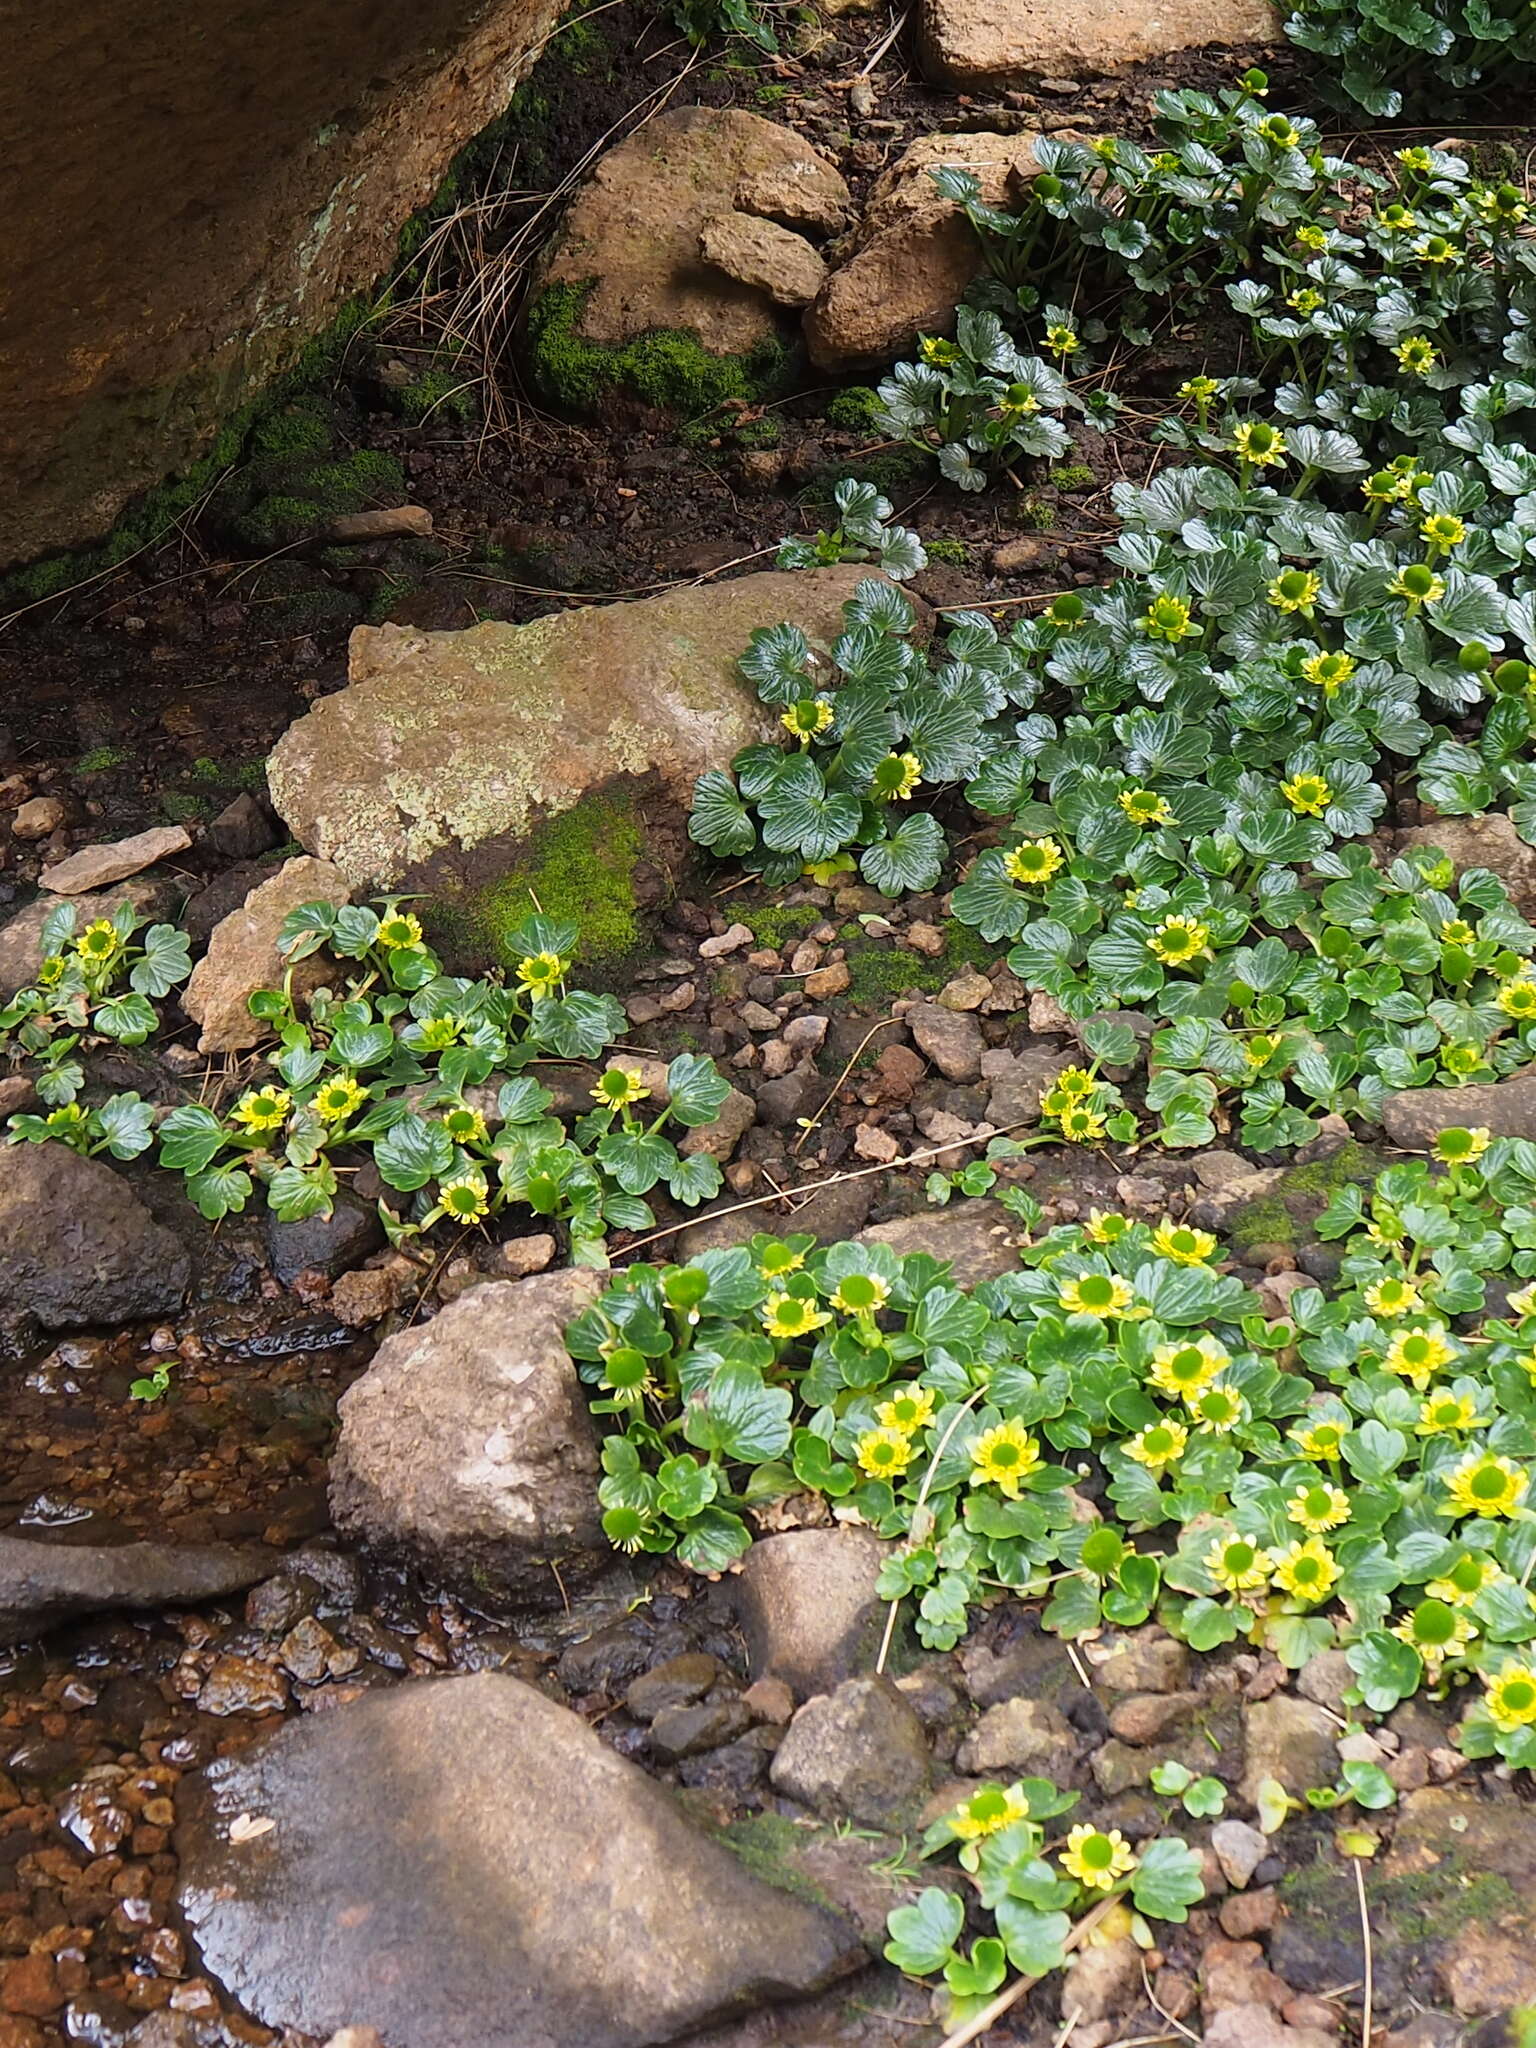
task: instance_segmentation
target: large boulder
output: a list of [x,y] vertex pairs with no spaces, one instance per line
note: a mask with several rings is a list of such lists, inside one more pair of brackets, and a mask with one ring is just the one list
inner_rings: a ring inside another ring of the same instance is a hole
[[[556,19],[558,0],[426,0],[383,10],[372,0],[270,0],[260,7],[204,8],[142,0],[128,13],[101,0],[31,19],[0,70],[0,133],[7,139],[6,288],[0,307],[0,469],[7,503],[0,564],[102,533],[129,498],[197,454],[246,399],[394,261],[400,225],[433,194],[455,153],[498,115]],[[71,146],[60,147],[61,110],[67,115]],[[145,526],[151,537],[165,524],[163,508]]]
[[426,1324],[395,1333],[339,1403],[341,1430],[331,1464],[331,1503],[336,1525],[384,1555],[405,1561],[478,1604],[560,1605],[566,1592],[609,1559],[596,1492],[600,1466],[597,1436],[580,1383],[562,1340],[563,1327],[602,1292],[602,1276],[575,1268],[472,1288]]
[[[272,1035],[271,1024],[250,1014],[249,998],[261,988],[282,987],[290,965],[277,946],[285,917],[310,901],[347,902],[350,892],[347,882],[332,863],[298,856],[248,893],[241,908],[222,919],[212,932],[205,954],[194,969],[182,994],[182,1008],[201,1026],[198,1049],[204,1052],[248,1050]],[[333,970],[313,956],[295,966],[293,987],[300,994],[319,985]]]
[[1498,1082],[1406,1090],[1386,1097],[1381,1110],[1381,1124],[1393,1144],[1406,1150],[1427,1151],[1443,1128],[1483,1128],[1496,1137],[1536,1139],[1536,1067],[1528,1067]]
[[987,203],[1005,207],[1016,197],[1020,184],[1037,174],[1033,134],[969,133],[921,137],[875,182],[859,225],[852,255],[830,274],[805,316],[805,334],[812,361],[822,370],[841,371],[885,363],[912,346],[919,335],[952,332],[957,304],[984,264],[980,242],[960,208],[940,194],[928,173],[943,166],[956,166],[977,176]]
[[400,1686],[322,1717],[303,1720],[213,1766],[189,1795],[190,1814],[178,1834],[183,1908],[207,1968],[264,2024],[322,2038],[343,2025],[371,2026],[397,2048],[646,2048],[769,2002],[806,1995],[858,1967],[865,1953],[846,1922],[754,1877],[726,1849],[688,1823],[666,1791],[607,1748],[579,1717],[514,1678],[490,1673]]
[[47,1330],[114,1323],[174,1312],[183,1302],[190,1279],[191,1258],[181,1240],[154,1219],[123,1178],[103,1162],[52,1142],[0,1147],[0,1316],[33,1315]]
[[1097,0],[1085,7],[1080,0],[922,0],[919,25],[920,48],[925,72],[936,82],[960,88],[1021,86],[1040,77],[1114,73],[1128,66],[1211,44],[1226,48],[1277,43],[1281,37],[1281,19],[1269,0],[1167,0],[1152,8],[1133,0]]
[[[669,382],[688,373],[688,361],[677,349],[619,354],[627,345],[657,334],[686,335],[707,357],[765,361],[781,344],[773,294],[761,286],[726,275],[701,256],[700,237],[706,220],[736,208],[739,188],[751,193],[764,178],[813,188],[827,212],[848,206],[848,191],[837,170],[795,131],[747,112],[690,106],[667,111],[605,154],[568,209],[541,268],[529,323],[533,372],[550,397],[577,410],[590,406],[610,381],[635,382],[652,402],[684,402],[687,394]],[[701,388],[696,400],[725,394]]]
[[431,633],[395,626],[356,629],[350,642],[350,687],[321,701],[285,733],[269,759],[272,801],[300,841],[360,885],[389,886],[411,877],[439,881],[462,869],[483,880],[504,869],[541,816],[568,812],[588,793],[638,777],[671,800],[674,816],[689,800],[694,779],[771,730],[771,720],[735,667],[754,629],[789,619],[823,642],[838,633],[842,606],[867,571],[844,565],[810,572],[766,572],[631,603],[587,607],[520,625],[488,623],[460,632]]
[[273,1552],[259,1547],[216,1544],[182,1546],[151,1542],[116,1545],[63,1545],[0,1535],[0,1645],[30,1639],[62,1622],[81,1615],[116,1608],[140,1610],[200,1602],[246,1588],[271,1575],[276,1559]]

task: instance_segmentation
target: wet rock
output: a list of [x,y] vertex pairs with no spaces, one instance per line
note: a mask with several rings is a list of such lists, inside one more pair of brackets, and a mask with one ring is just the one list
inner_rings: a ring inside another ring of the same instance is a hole
[[733,207],[740,182],[764,173],[792,172],[809,161],[815,164],[815,182],[826,192],[847,192],[833,167],[810,150],[802,134],[751,113],[690,106],[664,112],[605,155],[569,207],[541,268],[534,291],[562,285],[585,292],[573,324],[577,338],[611,347],[657,330],[688,330],[713,355],[746,355],[778,334],[772,300],[763,290],[707,269],[698,258],[703,221]]
[[810,1699],[794,1716],[774,1757],[770,1774],[774,1789],[829,1818],[848,1818],[871,1827],[894,1828],[910,1825],[930,1784],[931,1760],[921,1721],[912,1707],[887,1678],[848,1679],[833,1692]]
[[0,1147],[0,1312],[33,1315],[47,1329],[122,1322],[175,1311],[185,1299],[192,1263],[180,1240],[152,1217],[125,1180],[100,1159],[84,1157],[59,1143]]
[[1484,1127],[1495,1137],[1536,1139],[1536,1068],[1527,1068],[1496,1083],[1408,1090],[1387,1097],[1382,1105],[1381,1123],[1391,1141],[1406,1150],[1428,1150],[1444,1127]]
[[971,134],[927,136],[914,144],[874,185],[859,226],[853,254],[833,271],[805,316],[805,334],[811,358],[818,368],[836,371],[888,362],[922,334],[951,332],[957,303],[984,263],[974,234],[959,208],[941,196],[927,172],[936,166],[952,163],[977,175],[989,203],[1008,204],[1011,177],[1034,175],[1033,135]]
[[1076,1732],[1059,1709],[1039,1700],[1013,1697],[987,1710],[960,1746],[956,1759],[957,1768],[967,1775],[1039,1775],[1061,1782],[1072,1776],[1080,1743]]
[[290,1689],[284,1674],[262,1659],[228,1654],[217,1657],[196,1695],[197,1711],[221,1717],[241,1714],[260,1715],[282,1712],[289,1703]]
[[721,1675],[721,1666],[716,1658],[704,1652],[685,1652],[650,1668],[631,1683],[625,1693],[625,1709],[636,1719],[649,1722],[666,1709],[693,1704],[714,1685]]
[[929,79],[960,89],[1019,86],[1043,77],[1098,75],[1207,45],[1273,44],[1280,40],[1280,17],[1264,0],[1170,0],[1152,12],[1130,0],[1101,0],[1086,9],[1072,0],[1034,0],[1024,9],[1008,0],[923,0],[919,30],[922,65]]
[[734,196],[737,209],[800,231],[828,235],[836,233],[843,226],[850,203],[849,187],[826,159],[808,153],[797,160],[746,175],[737,185]]
[[823,258],[802,235],[746,212],[732,211],[712,215],[703,222],[700,233],[700,252],[706,262],[729,276],[766,295],[777,304],[793,308],[807,306],[821,288],[828,270]]
[[[493,622],[459,632],[428,633],[405,627],[357,628],[349,642],[350,687],[322,699],[280,739],[267,767],[274,802],[296,836],[358,882],[395,883],[435,855],[455,858],[491,842],[512,844],[526,835],[542,813],[564,813],[589,792],[622,776],[648,776],[685,811],[696,776],[765,734],[768,717],[735,665],[754,629],[790,619],[819,642],[840,629],[841,607],[867,571],[848,565],[810,572],[766,572],[618,606],[591,606],[516,626]],[[477,775],[467,783],[457,763],[473,757]]]
[[383,1227],[374,1209],[342,1189],[334,1199],[330,1216],[315,1216],[289,1222],[279,1220],[270,1210],[265,1213],[265,1230],[272,1271],[287,1286],[304,1271],[319,1271],[330,1277],[338,1277],[380,1248],[385,1241]]
[[[645,2048],[762,2004],[810,1993],[859,1965],[864,1951],[846,1923],[756,1879],[721,1846],[689,1825],[667,1793],[608,1749],[578,1717],[512,1677],[485,1674],[391,1688],[324,1716],[305,1719],[213,1766],[185,1799],[190,1815],[178,1834],[182,1907],[208,1967],[262,2023],[322,2037],[342,2025],[364,2025],[412,2048]],[[231,1843],[229,1825],[243,1813],[273,1820],[269,1831]]]
[[1337,1725],[1319,1704],[1282,1693],[1250,1705],[1245,1716],[1247,1752],[1241,1792],[1250,1805],[1256,1805],[1257,1788],[1264,1778],[1275,1778],[1291,1795],[1300,1795],[1310,1787],[1332,1782],[1337,1770]]
[[154,827],[121,841],[85,846],[42,872],[38,886],[52,893],[73,896],[104,889],[191,847],[191,837],[182,826]]
[[735,1583],[741,1627],[748,1646],[749,1670],[754,1679],[772,1677],[785,1681],[800,1699],[827,1691],[873,1665],[887,1611],[874,1590],[887,1546],[869,1530],[841,1526],[790,1531],[758,1540],[749,1551]]
[[337,1525],[386,1555],[403,1558],[472,1600],[561,1604],[563,1592],[597,1571],[608,1556],[596,1495],[599,1462],[595,1428],[560,1333],[602,1291],[601,1275],[574,1268],[510,1283],[487,1282],[452,1303],[427,1325],[394,1333],[339,1403],[341,1429],[331,1468],[331,1503]]
[[672,1762],[713,1750],[742,1736],[752,1724],[752,1716],[738,1697],[665,1707],[655,1717],[650,1726],[650,1750],[663,1762]]
[[329,1306],[337,1321],[349,1328],[362,1328],[380,1320],[405,1302],[414,1288],[422,1287],[426,1275],[409,1261],[402,1259],[381,1266],[361,1268],[341,1274],[332,1290]]
[[[201,1026],[198,1049],[203,1052],[246,1050],[272,1036],[269,1023],[250,1015],[249,997],[262,988],[281,986],[290,966],[276,945],[286,915],[311,900],[345,904],[351,892],[348,883],[330,862],[302,857],[287,861],[275,875],[249,892],[241,909],[224,918],[213,931],[205,955],[195,966],[182,994],[183,1009]],[[329,971],[314,956],[295,967],[294,989],[302,996],[321,984]]]
[[886,1244],[900,1256],[920,1250],[951,1264],[953,1284],[967,1290],[1018,1269],[1021,1262],[1012,1236],[1016,1228],[1005,1209],[991,1198],[977,1198],[867,1227],[860,1235],[860,1241]]
[[985,1043],[980,1024],[972,1014],[949,1010],[935,1002],[916,1005],[908,1015],[908,1024],[917,1047],[949,1081],[961,1083],[979,1080]]

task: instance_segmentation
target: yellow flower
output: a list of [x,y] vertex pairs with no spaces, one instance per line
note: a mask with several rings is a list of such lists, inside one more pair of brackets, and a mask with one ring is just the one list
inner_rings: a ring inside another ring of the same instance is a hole
[[1452,1606],[1471,1606],[1486,1588],[1504,1576],[1495,1562],[1485,1556],[1464,1551],[1442,1577],[1430,1581],[1426,1589],[1429,1595]]
[[1297,613],[1309,617],[1321,589],[1321,579],[1319,574],[1298,569],[1284,570],[1269,582],[1266,588],[1266,600],[1271,607],[1285,613]]
[[1160,826],[1171,826],[1177,823],[1165,799],[1154,791],[1138,788],[1121,790],[1117,796],[1117,802],[1129,819],[1139,827]]
[[286,1091],[270,1085],[243,1095],[230,1112],[230,1120],[240,1124],[253,1133],[265,1133],[279,1128],[285,1123],[291,1107],[291,1095]]
[[1437,1157],[1446,1164],[1457,1165],[1473,1164],[1480,1159],[1492,1143],[1492,1132],[1486,1127],[1458,1128],[1444,1129],[1437,1135],[1433,1149]]
[[1294,231],[1294,239],[1302,247],[1314,253],[1320,253],[1326,249],[1328,240],[1327,231],[1318,224],[1308,223],[1297,227]]
[[1185,1225],[1176,1225],[1166,1219],[1152,1234],[1153,1249],[1178,1265],[1206,1265],[1217,1248],[1218,1241],[1214,1235]]
[[1129,1284],[1117,1276],[1093,1272],[1063,1281],[1058,1294],[1059,1305],[1070,1312],[1111,1318],[1122,1315],[1132,1304],[1135,1295]]
[[805,1258],[805,1250],[779,1240],[769,1240],[761,1249],[758,1260],[758,1271],[767,1279],[780,1278],[803,1267]]
[[1169,593],[1161,593],[1152,598],[1145,613],[1136,622],[1148,636],[1172,644],[1198,635],[1201,629],[1192,616],[1192,607],[1187,600]]
[[1048,350],[1064,359],[1080,347],[1080,337],[1069,327],[1054,323],[1045,329],[1044,344]]
[[855,1454],[857,1464],[868,1476],[878,1478],[898,1476],[906,1470],[915,1452],[909,1436],[898,1429],[883,1427],[865,1433],[856,1441]]
[[336,1124],[348,1120],[367,1099],[367,1093],[351,1074],[341,1074],[322,1085],[311,1099],[310,1106],[324,1123]]
[[1137,1867],[1137,1859],[1119,1829],[1099,1831],[1085,1823],[1072,1828],[1059,1859],[1062,1868],[1088,1890],[1110,1891]]
[[1393,353],[1405,373],[1415,376],[1427,376],[1439,363],[1439,352],[1427,337],[1411,335],[1394,348]]
[[422,927],[419,920],[414,914],[397,912],[382,919],[379,924],[377,935],[378,944],[388,950],[417,948],[422,943]]
[[1022,1482],[1041,1464],[1039,1441],[1015,1420],[1008,1420],[980,1433],[970,1444],[971,1468],[970,1485],[995,1484],[1008,1498],[1017,1499]]
[[1296,1446],[1302,1457],[1315,1462],[1331,1462],[1340,1458],[1346,1426],[1340,1423],[1324,1422],[1290,1431],[1289,1438]]
[[122,948],[122,941],[110,920],[100,919],[89,923],[74,941],[76,954],[87,964],[99,966],[112,960]]
[[459,1104],[445,1110],[440,1119],[443,1128],[456,1145],[467,1145],[483,1141],[488,1133],[485,1120],[479,1112],[467,1104]]
[[890,1288],[887,1282],[873,1274],[857,1273],[843,1277],[830,1299],[832,1306],[842,1314],[860,1317],[872,1316],[885,1306],[890,1297]]
[[1496,1675],[1483,1674],[1487,1689],[1487,1709],[1494,1726],[1504,1733],[1511,1733],[1520,1728],[1536,1724],[1536,1669],[1526,1665],[1510,1664]]
[[1423,236],[1414,246],[1414,252],[1419,260],[1433,267],[1450,268],[1458,267],[1462,261],[1462,251],[1445,237],[1437,234]]
[[1209,929],[1204,923],[1190,916],[1174,915],[1163,920],[1147,940],[1147,945],[1158,960],[1168,965],[1184,965],[1207,953],[1209,945]]
[[1282,465],[1286,459],[1287,445],[1282,431],[1262,422],[1240,422],[1234,427],[1229,445],[1243,463],[1256,467]]
[[1416,1391],[1424,1393],[1435,1374],[1454,1361],[1458,1355],[1454,1346],[1447,1341],[1443,1325],[1435,1324],[1419,1330],[1399,1331],[1392,1337],[1382,1362],[1385,1370],[1410,1381]]
[[1312,1535],[1319,1535],[1341,1525],[1349,1519],[1351,1510],[1347,1494],[1338,1486],[1322,1481],[1309,1485],[1299,1486],[1286,1505],[1287,1518]]
[[932,1420],[936,1400],[931,1389],[913,1383],[876,1407],[877,1421],[884,1429],[897,1431],[908,1436],[914,1435]]
[[1454,514],[1441,512],[1427,515],[1421,523],[1420,534],[1425,541],[1440,549],[1455,547],[1466,539],[1467,528],[1464,522]]
[[760,1310],[760,1318],[768,1335],[775,1338],[789,1338],[808,1335],[832,1320],[830,1313],[820,1308],[814,1300],[786,1293],[771,1293]]
[[638,1068],[613,1065],[604,1072],[590,1092],[592,1098],[601,1108],[622,1109],[648,1097],[653,1091],[643,1083],[641,1072]]
[[1441,1511],[1455,1515],[1474,1514],[1483,1518],[1510,1517],[1518,1511],[1529,1487],[1529,1474],[1506,1457],[1485,1453],[1465,1461],[1447,1476],[1446,1483],[1452,1506]]
[[1060,844],[1051,836],[1024,840],[1004,856],[1003,870],[1014,881],[1024,887],[1041,886],[1052,878],[1065,863]]
[[489,1210],[484,1186],[478,1181],[466,1177],[442,1183],[439,1192],[439,1202],[446,1215],[462,1226],[467,1226],[485,1217]]
[[1098,1085],[1087,1071],[1078,1067],[1067,1067],[1058,1072],[1052,1085],[1052,1091],[1060,1094],[1070,1101],[1078,1101],[1093,1095]]
[[1478,1631],[1465,1612],[1435,1598],[1421,1601],[1410,1615],[1390,1628],[1390,1633],[1415,1650],[1424,1664],[1427,1677],[1433,1682],[1439,1677],[1447,1660],[1462,1655]]
[[562,983],[571,963],[552,952],[542,952],[522,958],[516,966],[517,979],[535,1000],[548,996]]
[[1328,1548],[1313,1536],[1302,1542],[1294,1542],[1275,1554],[1273,1576],[1276,1583],[1287,1593],[1311,1605],[1326,1599],[1340,1576],[1340,1569]]
[[[1133,1226],[1130,1218],[1118,1212],[1101,1212],[1095,1208],[1091,1208],[1088,1217],[1081,1227],[1085,1236],[1095,1243],[1106,1244],[1119,1241],[1129,1234]],[[1531,1292],[1536,1296],[1536,1287]]]
[[1409,563],[1388,583],[1389,592],[1405,599],[1411,609],[1415,610],[1424,603],[1434,603],[1444,598],[1447,587],[1443,579],[1425,564]]
[[1179,400],[1206,404],[1220,392],[1220,381],[1205,375],[1199,375],[1186,380],[1179,386],[1175,395]]
[[1186,1408],[1202,1433],[1219,1435],[1228,1433],[1245,1419],[1245,1405],[1242,1398],[1235,1390],[1217,1385],[1184,1395]]
[[1185,1343],[1163,1343],[1155,1347],[1148,1377],[1152,1384],[1161,1391],[1174,1397],[1186,1399],[1205,1390],[1231,1363],[1230,1355],[1218,1341],[1206,1335]]
[[1521,977],[1506,983],[1495,998],[1495,1006],[1515,1020],[1523,1022],[1536,1018],[1536,979]]
[[1409,1314],[1423,1305],[1417,1284],[1405,1277],[1395,1275],[1369,1285],[1363,1291],[1363,1301],[1372,1314],[1381,1319],[1390,1320]]
[[1476,1412],[1476,1403],[1470,1395],[1442,1394],[1425,1400],[1421,1405],[1415,1432],[1422,1436],[1465,1432],[1480,1426],[1481,1421]]
[[1389,234],[1412,232],[1418,225],[1416,217],[1407,207],[1399,203],[1392,203],[1383,209],[1377,218],[1377,225]]
[[1281,784],[1280,793],[1290,807],[1301,816],[1320,817],[1332,800],[1334,792],[1324,777],[1316,773],[1300,772]]
[[899,754],[889,754],[876,765],[871,781],[871,795],[877,801],[902,801],[911,795],[921,780],[923,764],[914,753],[904,752]]
[[994,1785],[985,1786],[956,1808],[947,1818],[952,1833],[960,1840],[973,1841],[986,1838],[1029,1816],[1029,1807],[1020,1785],[1005,1788]]
[[1107,1128],[1104,1115],[1084,1105],[1077,1105],[1063,1109],[1056,1118],[1062,1138],[1075,1143],[1093,1142],[1103,1137]]
[[1182,1458],[1188,1442],[1188,1430],[1177,1421],[1165,1421],[1146,1426],[1125,1444],[1126,1455],[1156,1473]]
[[1321,652],[1302,661],[1302,674],[1311,682],[1322,689],[1327,696],[1331,696],[1354,674],[1356,663],[1352,656],[1341,652]]
[[1304,317],[1309,316],[1321,308],[1325,303],[1323,294],[1314,287],[1304,287],[1287,294],[1286,304]]
[[1454,945],[1464,948],[1475,943],[1477,936],[1475,928],[1466,920],[1458,919],[1442,920],[1438,935],[1442,943]]
[[1269,1553],[1247,1537],[1237,1536],[1216,1541],[1204,1557],[1205,1568],[1215,1583],[1223,1590],[1234,1593],[1256,1589],[1268,1582],[1273,1562]]
[[803,742],[826,731],[834,719],[834,706],[825,698],[812,698],[798,701],[782,714],[780,722],[791,735]]
[[1532,1283],[1508,1296],[1508,1306],[1512,1314],[1518,1318],[1522,1319],[1536,1313],[1536,1283]]

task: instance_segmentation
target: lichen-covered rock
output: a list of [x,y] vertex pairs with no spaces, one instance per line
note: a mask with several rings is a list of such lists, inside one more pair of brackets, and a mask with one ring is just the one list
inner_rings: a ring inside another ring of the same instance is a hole
[[921,1212],[871,1226],[860,1233],[860,1242],[885,1244],[899,1256],[921,1251],[950,1264],[953,1284],[968,1290],[1018,1269],[1021,1263],[1015,1242],[1019,1228],[1000,1203],[989,1198],[972,1198],[940,1210]]
[[101,1160],[83,1156],[58,1143],[0,1146],[0,1316],[33,1315],[47,1329],[115,1323],[172,1312],[183,1302],[190,1278],[190,1255],[177,1237],[153,1218],[124,1178]]
[[430,1322],[390,1336],[339,1404],[340,1432],[330,1469],[331,1506],[336,1525],[382,1554],[413,1564],[475,1602],[552,1605],[609,1559],[596,1493],[600,1467],[596,1430],[562,1336],[565,1325],[601,1293],[601,1275],[574,1268],[511,1282],[487,1282],[460,1296]]
[[700,229],[700,252],[708,264],[739,281],[765,293],[776,304],[792,308],[803,307],[815,297],[825,279],[827,266],[820,255],[802,235],[744,211],[729,211],[709,216]]
[[[401,2048],[650,2048],[761,2006],[810,1993],[858,1968],[865,1951],[847,1921],[754,1877],[727,1849],[687,1821],[668,1792],[614,1752],[576,1715],[515,1678],[489,1673],[400,1685],[328,1714],[307,1717],[215,1764],[187,1795],[179,1838],[182,1907],[208,1969],[263,2023],[321,2039],[345,2023],[370,2026]],[[245,1814],[270,1824],[247,1832],[230,1825]]]
[[852,565],[807,572],[765,572],[633,603],[589,607],[517,625],[487,623],[462,632],[429,633],[402,627],[358,628],[350,643],[350,687],[321,700],[280,739],[268,765],[272,801],[298,839],[358,885],[393,885],[438,856],[451,863],[478,847],[523,842],[541,816],[567,812],[587,794],[624,778],[645,778],[678,809],[688,804],[695,778],[769,731],[768,715],[735,667],[753,630],[791,619],[813,639],[828,640],[840,629],[841,607],[866,572]]
[[1132,0],[1004,0],[923,0],[920,18],[920,46],[924,69],[934,81],[960,88],[1018,86],[1037,77],[1111,74],[1127,66],[1208,45],[1231,47],[1280,41],[1280,17],[1268,0],[1167,0],[1153,8]]
[[628,383],[652,403],[688,404],[696,412],[728,394],[733,375],[739,396],[782,348],[778,316],[768,292],[713,269],[700,258],[699,235],[706,218],[733,209],[740,182],[765,173],[793,172],[810,160],[823,190],[838,174],[795,131],[747,112],[691,106],[664,112],[605,154],[568,209],[540,270],[529,322],[529,355],[536,379],[551,398],[578,411],[593,405],[610,383]]
[[[205,1052],[246,1050],[271,1036],[271,1024],[250,1014],[249,996],[266,987],[281,987],[290,964],[278,949],[279,932],[288,913],[311,901],[347,902],[351,887],[336,867],[325,861],[300,857],[289,860],[273,877],[250,891],[241,909],[224,918],[213,931],[205,954],[195,967],[182,995],[182,1007],[201,1027],[198,1049]],[[329,970],[313,957],[297,966],[294,986],[299,993],[318,985]]]

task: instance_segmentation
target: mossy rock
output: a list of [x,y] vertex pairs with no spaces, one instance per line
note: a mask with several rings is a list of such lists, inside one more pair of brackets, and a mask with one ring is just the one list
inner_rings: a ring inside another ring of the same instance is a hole
[[1271,1190],[1236,1211],[1226,1227],[1233,1246],[1240,1256],[1251,1247],[1270,1244],[1293,1248],[1307,1241],[1313,1224],[1338,1188],[1351,1182],[1368,1187],[1388,1162],[1382,1153],[1347,1138],[1325,1154],[1289,1169]]
[[612,398],[625,394],[655,408],[695,419],[731,400],[750,400],[774,395],[792,386],[795,353],[777,334],[744,353],[713,354],[688,330],[653,329],[619,345],[590,341],[579,332],[581,315],[593,286],[589,283],[551,285],[530,305],[525,324],[525,348],[530,371],[541,394],[564,412],[581,415],[597,414]]

